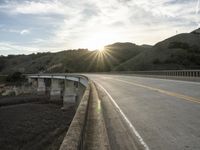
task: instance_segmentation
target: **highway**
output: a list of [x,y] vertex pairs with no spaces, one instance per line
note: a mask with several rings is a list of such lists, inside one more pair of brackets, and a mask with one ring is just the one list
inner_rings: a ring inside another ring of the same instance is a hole
[[85,74],[87,76],[105,89],[120,108],[128,119],[151,150],[200,150],[200,83],[198,82],[179,81],[154,78],[150,78],[122,75],[89,74]]

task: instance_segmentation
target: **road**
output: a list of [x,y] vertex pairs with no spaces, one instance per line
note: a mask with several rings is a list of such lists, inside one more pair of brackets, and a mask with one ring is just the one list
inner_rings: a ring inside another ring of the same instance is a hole
[[103,87],[110,95],[114,99],[117,104],[148,146],[152,150],[200,150],[200,83],[196,82],[192,82],[171,80],[141,77],[121,75],[85,74],[90,78]]

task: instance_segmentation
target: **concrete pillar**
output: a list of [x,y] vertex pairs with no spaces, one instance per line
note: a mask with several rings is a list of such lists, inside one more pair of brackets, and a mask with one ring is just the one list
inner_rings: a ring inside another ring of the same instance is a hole
[[64,109],[70,106],[75,104],[77,100],[77,93],[75,83],[74,81],[65,80],[65,86],[63,98],[63,107]]
[[28,79],[28,83],[34,87],[36,87],[37,89],[38,81],[36,78],[31,78],[29,77]]
[[195,70],[194,75],[196,78],[197,76],[197,72]]
[[86,87],[81,84],[80,83],[77,91],[77,102],[79,103],[83,95],[86,88]]
[[46,89],[44,79],[42,78],[38,78],[37,83],[37,93],[40,94],[45,94]]
[[32,84],[32,78],[28,77],[28,83]]
[[199,77],[199,72],[197,70],[196,74],[196,77]]
[[60,80],[58,79],[53,79],[52,77],[51,81],[50,96],[50,100],[54,101],[58,101],[61,100],[61,89]]

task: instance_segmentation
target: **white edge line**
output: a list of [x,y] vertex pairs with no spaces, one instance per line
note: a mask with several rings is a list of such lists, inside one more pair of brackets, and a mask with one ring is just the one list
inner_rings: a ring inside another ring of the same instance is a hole
[[146,150],[150,150],[148,146],[144,141],[138,132],[135,128],[131,123],[129,120],[117,104],[112,97],[108,92],[102,85],[95,81],[106,93],[109,97],[114,105],[118,110],[126,122],[132,130],[136,136],[139,140],[139,141],[143,146],[145,149]]

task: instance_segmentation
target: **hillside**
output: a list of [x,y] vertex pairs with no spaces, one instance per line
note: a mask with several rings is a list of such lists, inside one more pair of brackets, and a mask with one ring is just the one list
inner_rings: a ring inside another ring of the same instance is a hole
[[52,72],[90,72],[123,71],[146,70],[155,70],[178,69],[200,69],[200,28],[190,33],[187,33],[176,35],[158,43],[153,46],[147,45],[141,45],[141,46],[131,43],[116,43],[109,45],[105,46],[104,51],[90,51],[86,49],[70,50],[63,51],[55,53],[41,53],[26,55],[18,55],[0,56],[0,74],[7,74],[18,71],[25,73]]
[[92,72],[107,71],[111,71],[115,67],[129,59],[134,57],[144,50],[146,48],[141,48],[135,44],[129,43],[114,43],[116,44],[109,45],[105,47],[106,51],[104,53],[97,51],[90,51],[86,49],[71,50],[63,51],[55,53],[40,53],[28,55],[10,55],[6,57],[1,55],[0,59],[0,74],[7,74],[18,71],[25,73],[49,72]]
[[141,53],[135,57],[131,59],[130,59],[125,62],[114,68],[114,70],[120,71],[124,70],[128,71],[133,70],[157,70],[178,69],[200,69],[200,29],[198,29],[190,33],[186,33],[177,35],[160,42],[155,45],[148,50]]

